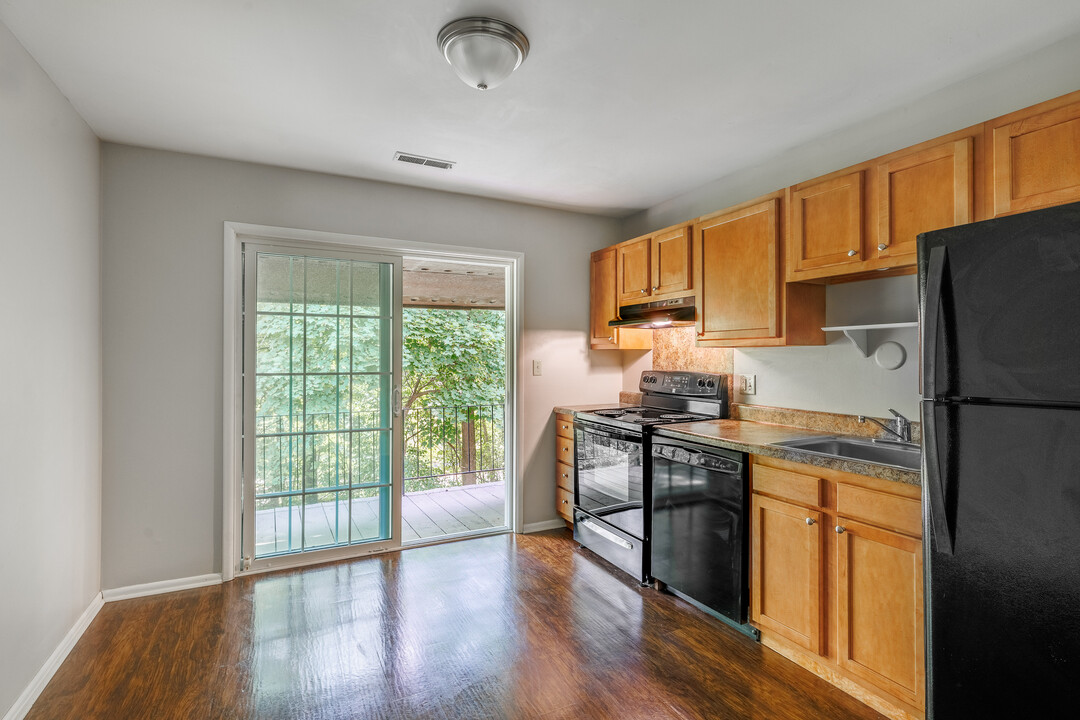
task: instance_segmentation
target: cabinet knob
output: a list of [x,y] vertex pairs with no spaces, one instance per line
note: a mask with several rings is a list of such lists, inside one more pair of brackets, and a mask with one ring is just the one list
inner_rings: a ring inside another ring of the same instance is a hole
[[640,293],[644,295],[645,294],[648,292],[646,288],[644,288],[640,290]]
[[568,504],[568,500],[564,499],[560,502],[563,504]]
[[609,342],[614,342],[613,336],[609,336],[608,339]]
[[809,526],[811,526],[815,524],[815,520],[812,518],[808,517],[805,519],[805,523]]
[[699,332],[698,333],[698,337],[704,337],[706,333],[703,331]]
[[568,429],[569,427],[568,425],[564,424],[562,426],[563,429]]
[[561,474],[563,478],[567,478],[568,480],[568,475],[567,473],[563,473]]
[[654,292],[658,291],[659,287],[660,286],[653,286],[652,289],[653,293]]
[[853,257],[857,255],[857,251],[855,250],[849,250],[847,254],[849,257]]
[[846,529],[842,526],[841,525],[837,525],[836,527],[835,525],[835,533],[840,534],[844,533]]
[[887,249],[888,245],[885,243],[882,243],[878,244],[877,248],[879,251],[883,251]]
[[569,448],[567,447],[563,447],[563,451],[566,452],[570,451],[569,450]]

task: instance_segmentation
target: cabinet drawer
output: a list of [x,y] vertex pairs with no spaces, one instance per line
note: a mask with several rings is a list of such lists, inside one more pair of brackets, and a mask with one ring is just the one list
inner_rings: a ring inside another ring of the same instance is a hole
[[574,463],[574,443],[572,439],[560,436],[556,437],[556,455],[558,462],[573,467]]
[[557,486],[556,491],[556,510],[560,517],[569,522],[573,522],[573,493]]
[[837,487],[836,509],[838,515],[864,521],[882,527],[898,531],[914,537],[921,537],[922,518],[920,501],[838,482]]
[[556,480],[557,486],[567,491],[572,492],[573,488],[574,469],[572,465],[568,465],[561,462],[557,462],[556,475]]
[[791,472],[754,463],[752,477],[753,491],[788,500],[806,506],[817,507],[821,506],[821,494],[822,478]]
[[556,431],[558,436],[573,440],[573,419],[571,415],[565,414],[556,414]]

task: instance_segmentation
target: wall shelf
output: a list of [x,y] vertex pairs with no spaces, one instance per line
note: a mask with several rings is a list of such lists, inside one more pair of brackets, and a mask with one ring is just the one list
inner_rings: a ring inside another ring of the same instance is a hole
[[824,332],[842,332],[856,347],[864,358],[869,357],[867,335],[867,331],[906,328],[918,328],[918,321],[889,323],[857,325],[822,327]]

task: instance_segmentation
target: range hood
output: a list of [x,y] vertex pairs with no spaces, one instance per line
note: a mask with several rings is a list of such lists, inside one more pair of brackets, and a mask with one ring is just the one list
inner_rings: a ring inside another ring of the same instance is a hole
[[695,321],[695,301],[693,296],[684,297],[625,306],[619,309],[620,319],[612,320],[608,323],[610,327],[641,328],[650,329],[678,326],[692,325]]

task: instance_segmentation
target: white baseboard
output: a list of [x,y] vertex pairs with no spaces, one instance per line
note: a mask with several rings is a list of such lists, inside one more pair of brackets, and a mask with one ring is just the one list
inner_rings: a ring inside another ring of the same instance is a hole
[[218,573],[134,585],[106,590],[102,592],[104,601],[108,602],[153,595],[220,584],[222,583],[222,575]]
[[523,527],[523,533],[526,534],[567,527],[563,519],[559,518],[551,520],[525,524]]
[[98,593],[76,622],[4,716],[2,720],[22,720],[31,708],[70,652],[104,604],[102,594]]

